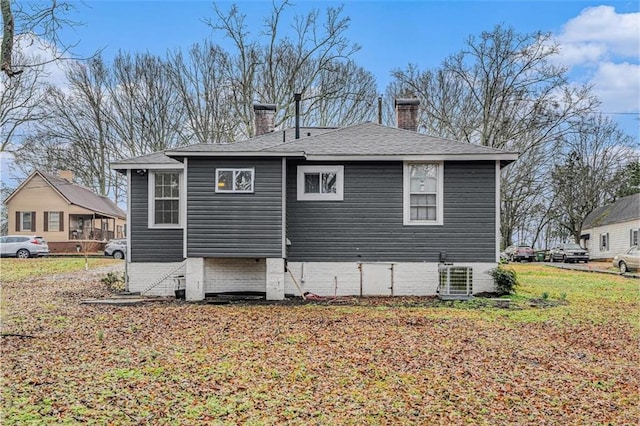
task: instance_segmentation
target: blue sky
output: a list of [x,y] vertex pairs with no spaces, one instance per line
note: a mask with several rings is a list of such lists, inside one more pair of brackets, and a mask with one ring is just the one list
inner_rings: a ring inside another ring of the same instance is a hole
[[[592,84],[595,92],[603,101],[600,111],[615,119],[626,132],[638,140],[640,132],[640,7],[639,1],[553,1],[483,1],[383,1],[347,0],[342,2],[299,0],[286,13],[284,23],[290,22],[294,14],[303,14],[314,8],[323,11],[328,7],[343,5],[343,16],[350,17],[350,26],[346,35],[351,41],[360,45],[361,49],[354,57],[358,64],[373,73],[377,80],[379,92],[383,94],[393,69],[415,64],[421,69],[436,67],[448,56],[459,51],[468,37],[492,29],[497,23],[512,27],[521,32],[545,31],[556,35],[563,52],[558,64],[571,67],[570,77],[573,82]],[[208,27],[202,20],[214,17],[212,0],[173,1],[86,0],[77,7],[70,17],[85,24],[63,32],[67,44],[77,43],[73,50],[78,56],[88,56],[101,49],[104,58],[110,60],[121,49],[125,51],[146,51],[163,55],[167,49],[184,48],[208,38],[224,45],[226,41]],[[247,18],[248,29],[256,36],[272,6],[271,0],[249,1],[235,1]],[[216,2],[226,11],[234,2]],[[62,79],[62,71],[52,71],[52,79]],[[6,157],[0,156],[4,176],[7,168]]]
[[[378,82],[378,89],[382,93],[390,80],[390,70],[416,64],[421,69],[438,66],[444,58],[460,50],[468,37],[491,29],[498,24],[514,27],[518,32],[547,31],[556,35],[567,53],[564,64],[572,67],[570,76],[574,82],[590,82],[603,101],[601,110],[616,119],[628,133],[637,138],[640,131],[640,64],[640,7],[638,1],[482,1],[382,1],[348,0],[344,2],[297,0],[287,12],[285,20],[313,9],[324,11],[327,7],[344,5],[343,14],[351,19],[348,38],[362,47],[355,57],[357,63],[373,73]],[[218,34],[214,34],[202,20],[214,17],[212,1],[191,0],[181,1],[136,1],[86,0],[85,4],[79,4],[73,17],[85,24],[64,34],[69,42],[79,42],[74,51],[81,55],[88,55],[101,48],[105,59],[111,59],[119,49],[163,54],[167,49],[186,47],[210,37],[223,45],[227,42]],[[256,1],[236,1],[240,11],[246,15],[250,31],[257,35],[272,6],[270,0]],[[224,10],[228,9],[234,2],[216,2]]]

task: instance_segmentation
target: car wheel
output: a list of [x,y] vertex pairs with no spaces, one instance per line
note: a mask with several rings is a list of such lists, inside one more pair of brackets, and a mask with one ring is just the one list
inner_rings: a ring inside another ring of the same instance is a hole
[[625,262],[623,261],[621,261],[619,265],[620,272],[624,274],[624,273],[628,272],[628,268]]
[[26,249],[21,249],[17,251],[16,256],[18,258],[25,259],[30,257],[30,252]]
[[124,255],[123,252],[119,251],[114,251],[112,256],[113,256],[114,259],[124,259]]

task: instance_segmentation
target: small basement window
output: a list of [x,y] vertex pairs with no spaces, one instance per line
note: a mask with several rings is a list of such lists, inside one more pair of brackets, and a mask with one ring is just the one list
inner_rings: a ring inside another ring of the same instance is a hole
[[344,166],[338,166],[298,166],[297,171],[297,200],[302,201],[343,201],[344,175]]
[[216,170],[216,186],[215,191],[221,193],[254,193],[254,180],[255,168],[227,169],[220,168]]

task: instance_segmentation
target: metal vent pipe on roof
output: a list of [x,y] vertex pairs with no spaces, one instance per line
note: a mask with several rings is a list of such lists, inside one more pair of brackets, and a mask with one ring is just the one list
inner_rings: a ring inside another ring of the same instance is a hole
[[300,103],[302,94],[300,93],[296,93],[294,94],[295,106],[295,139],[299,139],[300,137]]

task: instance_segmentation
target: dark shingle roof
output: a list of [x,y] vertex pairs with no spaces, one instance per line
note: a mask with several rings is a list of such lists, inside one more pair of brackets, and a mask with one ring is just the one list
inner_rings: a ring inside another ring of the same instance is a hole
[[135,165],[140,167],[156,165],[160,166],[171,165],[182,167],[182,163],[170,157],[176,157],[200,155],[277,155],[313,157],[343,157],[347,156],[356,158],[390,156],[418,156],[422,155],[437,156],[467,156],[473,158],[484,155],[484,159],[500,159],[505,165],[517,158],[517,153],[505,151],[488,147],[430,136],[410,131],[368,122],[340,128],[326,127],[300,127],[300,139],[295,140],[295,129],[291,128],[273,132],[246,140],[232,143],[210,144],[204,143],[175,148],[162,152],[123,160],[113,163],[112,169],[126,169]]
[[126,218],[126,213],[115,204],[112,200],[105,196],[101,196],[96,194],[87,188],[70,182],[64,179],[40,172],[37,172],[65,198],[72,204],[103,214],[120,218]]
[[[443,155],[484,154],[507,154],[507,152],[493,148],[424,135],[416,132],[384,126],[369,122],[341,128],[325,128],[312,133],[305,128],[301,128],[301,139],[293,139],[293,129],[279,131],[233,144],[199,144],[168,150],[169,155],[175,155],[193,153],[248,152],[273,153],[290,153],[301,152],[307,155],[343,156],[396,155]],[[283,142],[283,131],[287,133]],[[312,136],[305,136],[309,132]]]
[[640,193],[627,196],[619,199],[613,203],[597,208],[586,217],[583,225],[583,229],[587,229],[599,226],[603,226],[611,224],[640,219]]
[[295,140],[295,129],[291,128],[272,132],[245,140],[231,143],[213,144],[200,143],[167,150],[167,152],[182,152],[186,153],[199,152],[270,152],[275,151],[280,152],[276,148],[282,145],[286,145],[290,143],[298,143],[304,139],[316,137],[325,133],[337,130],[337,128],[331,127],[300,127],[300,133],[301,139]]

